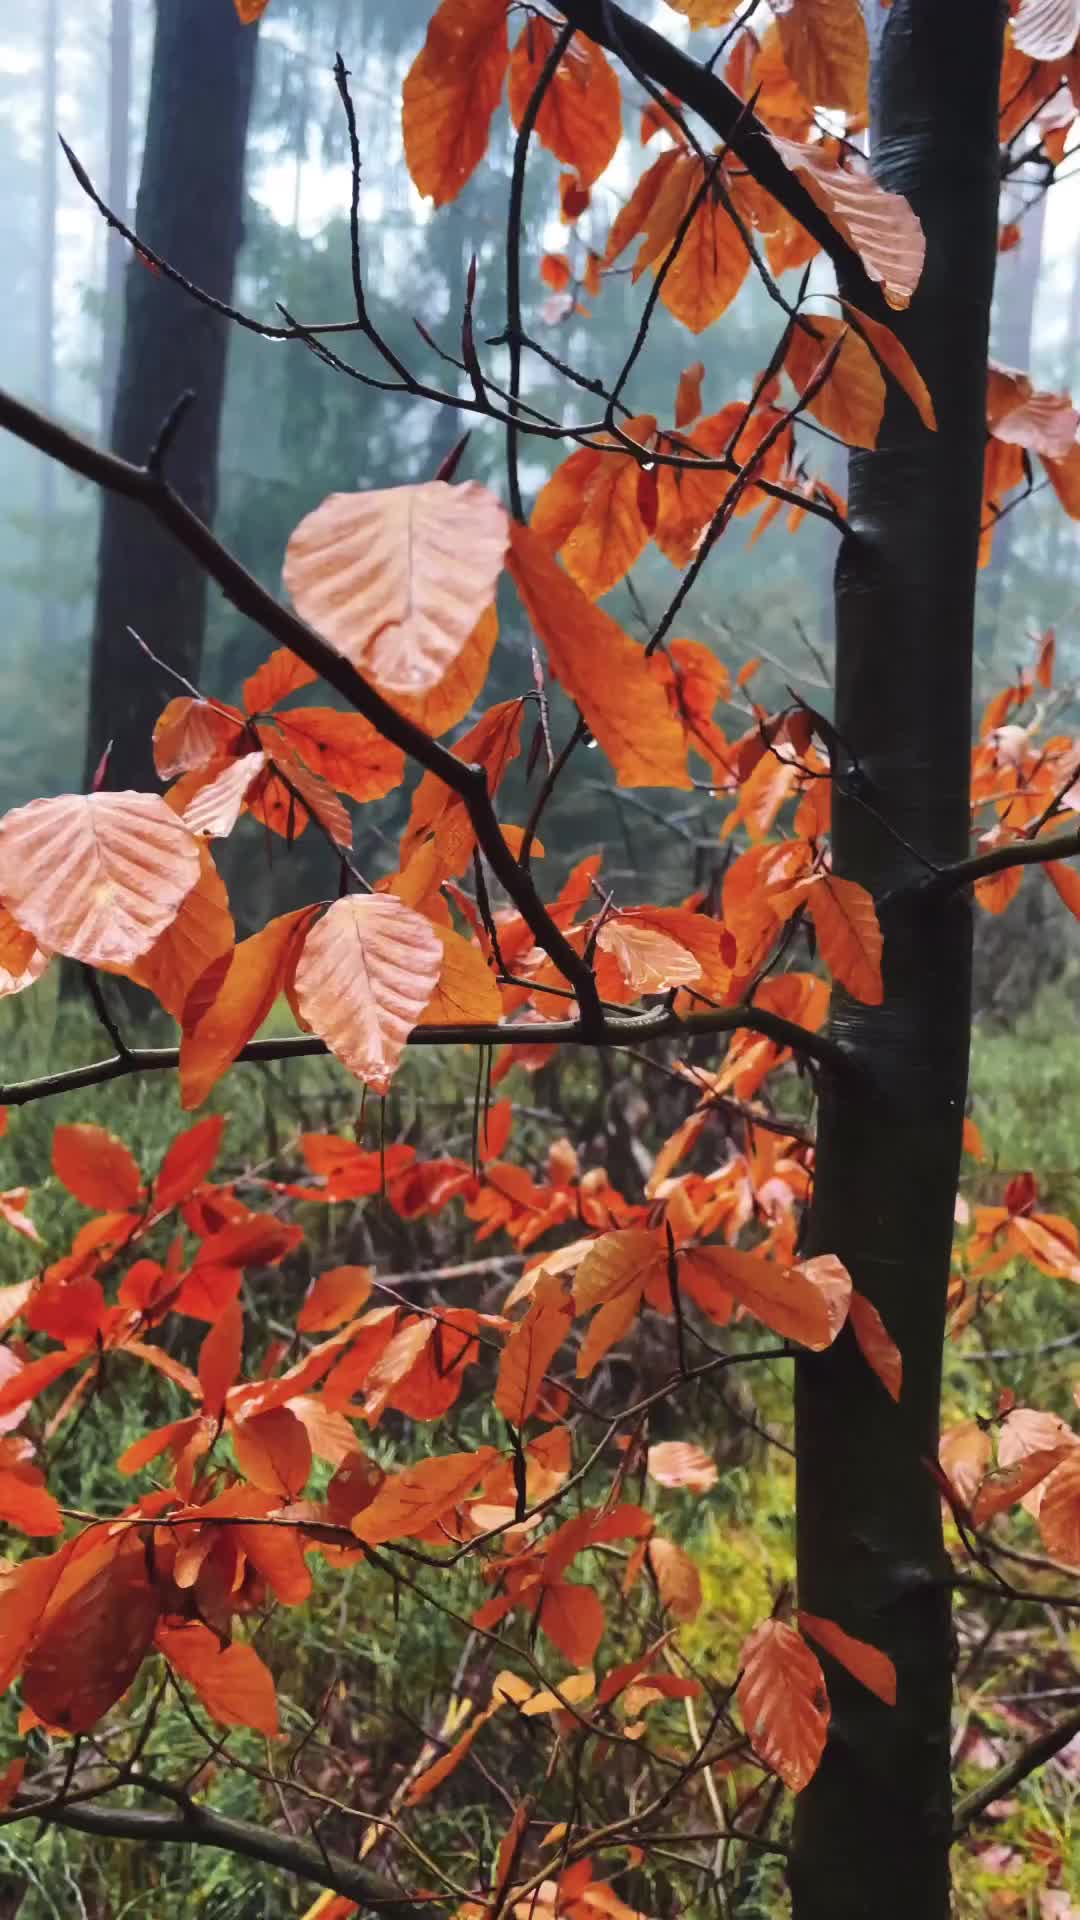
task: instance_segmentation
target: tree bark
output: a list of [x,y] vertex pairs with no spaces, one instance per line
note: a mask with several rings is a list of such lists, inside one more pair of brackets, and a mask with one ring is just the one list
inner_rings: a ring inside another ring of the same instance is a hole
[[[146,139],[136,211],[136,230],[158,253],[217,298],[229,299],[241,236],[244,159],[257,30],[240,26],[234,8],[220,0],[158,0]],[[206,607],[206,575],[163,531],[149,526],[134,504],[107,495],[102,512],[86,761],[88,780],[111,739],[110,786],[121,788],[153,785],[150,731],[173,686],[143,657],[127,630],[133,627],[169,664],[193,679],[200,670]],[[127,270],[123,340],[111,440],[117,453],[142,462],[179,394],[190,388],[197,397],[167,458],[170,483],[202,520],[212,524],[216,502],[218,453],[229,325],[133,258]]]
[[970,1019],[970,910],[962,898],[918,898],[923,861],[950,862],[968,851],[974,592],[985,429],[985,368],[996,243],[998,176],[997,106],[1004,0],[896,0],[888,11],[872,0],[865,7],[872,38],[871,153],[878,180],[910,198],[927,232],[927,267],[909,312],[887,317],[926,377],[937,409],[938,433],[927,433],[901,395],[891,398],[878,450],[851,455],[849,523],[836,574],[837,728],[857,764],[834,788],[835,871],[867,886],[879,901],[885,941],[885,1004],[871,1008],[835,994],[830,1029],[863,1067],[864,1091],[824,1091],[808,1251],[838,1253],[900,1346],[904,1370],[901,1402],[895,1406],[846,1331],[832,1352],[798,1361],[796,1397],[799,1603],[889,1653],[898,1671],[898,1705],[890,1710],[832,1662],[826,1663],[833,1715],[823,1766],[797,1803],[790,1877],[797,1920],[946,1920],[949,1908],[951,1642],[948,1574],[937,1489],[926,1464],[936,1457],[944,1313],[966,1086]]

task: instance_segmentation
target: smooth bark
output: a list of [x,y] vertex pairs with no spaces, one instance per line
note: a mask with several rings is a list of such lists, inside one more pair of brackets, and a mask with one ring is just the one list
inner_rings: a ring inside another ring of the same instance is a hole
[[965,896],[918,888],[925,862],[961,861],[968,848],[974,594],[985,428],[986,349],[995,258],[998,175],[997,103],[1004,6],[984,0],[896,0],[887,12],[873,0],[866,9],[873,40],[871,150],[876,177],[912,200],[928,238],[926,272],[908,314],[887,316],[929,381],[939,432],[927,433],[901,396],[890,404],[878,451],[851,456],[849,525],[837,566],[837,728],[857,763],[834,790],[835,869],[884,898],[885,1003],[870,1008],[836,994],[830,1029],[866,1071],[860,1086],[824,1089],[809,1250],[838,1253],[899,1344],[905,1368],[901,1401],[895,1406],[846,1332],[832,1352],[799,1360],[797,1371],[798,1572],[800,1604],[888,1652],[898,1668],[898,1704],[891,1710],[829,1661],[832,1726],[823,1766],[797,1804],[791,1874],[795,1920],[946,1920],[949,1908],[951,1642],[949,1570],[942,1539],[939,1493],[927,1464],[936,1457],[944,1315],[968,1063],[971,961],[970,913]]
[[[212,0],[161,0],[157,13],[145,147],[136,211],[136,231],[163,257],[220,299],[229,298],[241,235],[244,157],[256,46],[256,28],[241,28],[233,6]],[[208,584],[200,565],[126,500],[107,495],[103,507],[93,645],[86,767],[88,780],[111,739],[110,784],[117,788],[154,786],[150,741],[154,720],[175,687],[142,655],[127,629],[133,628],[174,668],[194,679],[200,670]],[[127,268],[123,340],[111,439],[117,453],[143,461],[179,394],[190,388],[197,396],[169,453],[167,469],[172,486],[204,523],[212,524],[216,502],[218,453],[229,325],[134,257]]]

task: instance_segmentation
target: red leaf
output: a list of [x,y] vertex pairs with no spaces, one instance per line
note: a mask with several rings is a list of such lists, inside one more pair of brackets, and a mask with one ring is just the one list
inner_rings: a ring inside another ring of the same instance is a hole
[[178,1674],[192,1686],[202,1704],[214,1720],[223,1725],[249,1727],[271,1738],[278,1736],[279,1726],[273,1677],[253,1647],[237,1641],[222,1648],[216,1635],[199,1622],[180,1625],[160,1625],[156,1637],[157,1645]]
[[126,1145],[110,1132],[95,1124],[58,1125],[53,1133],[52,1152],[53,1171],[74,1197],[95,1210],[126,1210],[136,1205],[142,1193],[141,1175],[138,1166]]
[[222,1313],[203,1340],[199,1355],[198,1376],[202,1391],[204,1412],[212,1416],[219,1416],[224,1406],[227,1392],[236,1383],[240,1372],[243,1342],[243,1315],[239,1300],[234,1300]]
[[895,1706],[897,1695],[896,1669],[892,1660],[879,1649],[849,1634],[835,1622],[799,1610],[799,1627],[807,1633],[849,1672],[888,1706]]

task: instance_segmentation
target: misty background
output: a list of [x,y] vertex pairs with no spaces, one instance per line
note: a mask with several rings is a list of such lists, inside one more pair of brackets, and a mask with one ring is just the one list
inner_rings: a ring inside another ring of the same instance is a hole
[[[169,466],[173,481],[255,573],[276,590],[289,531],[326,493],[426,479],[469,424],[473,432],[460,472],[503,490],[504,448],[496,425],[369,389],[327,368],[300,342],[270,343],[210,316],[156,275],[107,225],[76,181],[56,137],[68,140],[103,199],[192,277],[264,322],[279,323],[278,302],[307,323],[351,317],[348,138],[331,68],[339,49],[351,73],[362,159],[362,252],[369,299],[387,340],[419,374],[453,390],[457,375],[419,337],[414,318],[454,353],[469,258],[478,256],[477,340],[504,326],[505,205],[513,143],[504,101],[487,159],[454,205],[436,212],[419,199],[403,165],[400,86],[431,16],[426,0],[273,0],[258,28],[238,29],[229,0],[169,0],[154,68],[155,9],[146,0],[23,0],[0,27],[0,380],[92,438],[141,460],[176,393],[192,384],[198,396]],[[114,740],[113,786],[149,784],[148,729],[175,686],[137,650],[127,626],[209,693],[228,700],[270,647],[132,508],[102,502],[96,491],[8,437],[0,450],[0,807],[83,786],[105,740]],[[680,617],[678,631],[710,643],[735,671],[749,654],[763,659],[754,697],[778,703],[786,680],[826,706],[835,535],[820,521],[788,534],[782,516],[754,545],[736,520]],[[1021,243],[1000,259],[994,354],[1050,388],[1080,388],[1080,181],[1074,175],[1044,200],[1015,185],[1002,215],[1020,220]],[[1060,684],[1076,676],[1080,543],[1046,485],[1002,522],[979,590],[978,677],[983,694],[1032,656],[1034,634],[1057,627]],[[582,850],[582,804],[588,804],[588,845],[606,844],[612,872],[652,898],[673,898],[708,879],[719,815],[705,795],[613,795],[598,756],[581,755],[545,825],[550,881]],[[630,341],[647,285],[612,273],[585,315],[553,318],[540,255],[564,249],[555,161],[533,143],[522,262],[527,329],[583,375],[612,378]],[[778,312],[752,274],[723,320],[697,339],[661,309],[627,398],[669,424],[680,370],[702,357],[706,413],[747,394],[777,339]],[[329,857],[310,834],[291,860],[247,822],[222,859],[240,930],[328,885]],[[624,144],[579,230],[597,248],[637,174],[658,149],[638,144],[643,93],[624,75]],[[675,571],[653,551],[606,603],[641,638],[675,589]],[[372,875],[393,867],[407,790],[358,816],[357,856]],[[508,604],[484,705],[531,685],[528,637]],[[586,418],[593,402],[528,355],[529,394],[565,419]],[[800,429],[814,472],[844,491],[843,451]],[[531,492],[566,451],[526,440],[522,477]],[[1010,941],[1042,902],[1034,885],[1021,895]],[[660,5],[655,23],[682,40],[686,22]],[[743,710],[717,716],[733,736],[747,725]],[[504,816],[521,819],[520,770]],[[360,342],[344,339],[342,353],[365,366]],[[498,378],[506,356],[492,348],[485,357]]]

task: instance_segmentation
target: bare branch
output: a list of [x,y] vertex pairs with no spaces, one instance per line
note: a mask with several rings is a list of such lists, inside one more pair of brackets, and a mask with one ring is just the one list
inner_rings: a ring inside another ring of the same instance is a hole
[[1080,854],[1080,827],[1050,838],[1019,841],[992,848],[984,853],[942,868],[930,879],[918,886],[920,893],[958,890],[993,874],[1018,866],[1037,865],[1074,858]]
[[[842,1044],[823,1033],[814,1033],[762,1008],[739,1006],[681,1016],[665,1007],[641,1014],[620,1015],[602,1011],[597,1025],[578,1018],[559,1021],[537,1020],[489,1025],[421,1026],[411,1031],[408,1046],[562,1044],[613,1047],[675,1037],[686,1039],[743,1030],[757,1031],[843,1080],[859,1073],[854,1059]],[[16,1106],[136,1074],[176,1070],[180,1060],[179,1047],[133,1048],[125,1053],[0,1088],[0,1104]],[[326,1043],[312,1036],[302,1035],[280,1039],[253,1040],[237,1055],[237,1063],[266,1063],[327,1055]]]
[[959,1801],[954,1811],[953,1836],[958,1837],[992,1804],[1064,1749],[1080,1731],[1080,1708],[1021,1750],[1013,1760],[994,1774],[988,1782]]
[[430,1902],[422,1896],[406,1896],[401,1888],[347,1859],[264,1826],[226,1816],[183,1796],[184,1804],[167,1813],[82,1802],[56,1803],[38,1798],[29,1799],[0,1816],[2,1825],[27,1819],[39,1819],[101,1839],[130,1840],[155,1848],[172,1843],[206,1846],[265,1863],[358,1902],[360,1909],[388,1920],[412,1920]]

